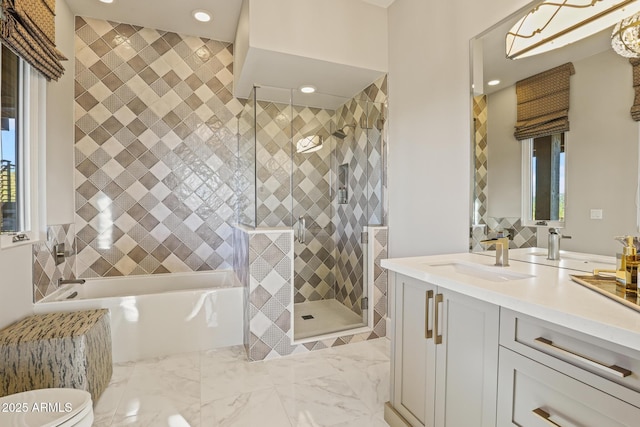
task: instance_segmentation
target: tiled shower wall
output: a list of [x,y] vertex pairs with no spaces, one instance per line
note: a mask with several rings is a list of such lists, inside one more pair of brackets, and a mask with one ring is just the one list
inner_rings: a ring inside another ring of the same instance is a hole
[[[252,147],[256,146],[255,159],[256,186],[246,185],[245,199],[250,200],[255,193],[257,201],[254,221],[250,208],[245,216],[246,224],[259,227],[297,226],[298,218],[304,216],[306,223],[306,238],[304,244],[295,241],[295,288],[294,299],[295,303],[336,297],[359,314],[363,279],[362,263],[363,257],[360,241],[362,226],[369,224],[382,224],[385,211],[383,204],[383,130],[387,87],[384,76],[336,110],[332,110],[261,101],[248,100],[240,117],[240,157],[253,158]],[[291,142],[308,135],[318,135],[324,138],[324,148],[311,153],[293,153],[293,166]],[[344,205],[338,204],[336,195],[337,167],[341,164],[349,164],[349,202]],[[331,136],[332,131],[350,125],[343,140]],[[248,171],[253,167],[248,160],[243,168]]]
[[237,205],[236,188],[237,115],[242,109],[242,103],[232,96],[233,66],[232,44],[95,19],[76,17],[76,80],[75,84],[76,118],[75,152],[76,170],[76,220],[78,255],[78,272],[80,277],[128,275],[231,268],[233,261],[233,236],[231,224],[235,222]]
[[337,249],[336,262],[337,267],[336,290],[336,299],[356,313],[361,314],[361,299],[363,295],[364,279],[364,251],[367,247],[361,243],[362,226],[382,224],[384,212],[383,197],[384,148],[382,134],[386,117],[384,107],[387,95],[387,80],[386,76],[372,84],[348,103],[339,108],[336,114],[339,129],[346,125],[356,125],[352,133],[347,132],[347,138],[338,144],[336,152],[338,165],[348,165],[348,184],[349,196],[346,204],[337,204],[335,217]]
[[[331,159],[329,151],[313,153],[300,160],[294,177],[297,183],[291,195],[291,134],[307,135],[311,128],[328,137],[339,121],[362,124],[361,117],[368,109],[373,139],[379,138],[384,107],[369,108],[369,103],[386,101],[386,78],[374,83],[338,112],[260,102],[257,106],[258,146],[240,143],[240,156],[236,156],[238,130],[242,141],[252,119],[252,103],[232,98],[232,46],[225,43],[128,25],[80,17],[76,18],[76,223],[78,254],[77,271],[79,277],[110,276],[229,268],[233,263],[233,236],[231,224],[238,218],[250,223],[251,216],[259,218],[258,226],[292,226],[292,204],[306,209],[309,244],[297,247],[301,265],[296,300],[331,298],[336,294],[334,237],[338,222],[343,221],[341,236],[348,236],[353,219],[346,219],[347,210],[377,212],[363,223],[381,223],[384,179],[381,172],[382,152],[362,146],[361,130],[352,147],[338,153],[339,159]],[[333,181],[330,163],[352,161],[355,157],[361,162],[353,168],[354,185],[373,194],[371,200],[356,196],[334,217],[328,183]],[[340,291],[344,301],[355,306],[360,296],[352,284],[361,279],[362,272],[348,255],[350,247],[358,248],[356,240],[341,239],[342,277],[351,282]],[[251,169],[242,163],[246,157],[257,158],[257,187],[244,171]],[[361,178],[370,165],[378,169],[367,183]],[[257,212],[251,212],[254,194],[258,199]],[[310,189],[307,180],[321,183]]]
[[510,248],[537,247],[537,228],[522,226],[521,218],[488,217],[488,184],[487,180],[489,159],[488,158],[488,146],[490,137],[487,131],[488,114],[487,97],[484,95],[473,97],[473,113],[475,133],[474,172],[474,189],[470,236],[470,251],[477,251],[486,250],[479,242],[488,237],[494,237],[494,231],[499,231],[509,229],[513,231],[513,238],[510,244]]

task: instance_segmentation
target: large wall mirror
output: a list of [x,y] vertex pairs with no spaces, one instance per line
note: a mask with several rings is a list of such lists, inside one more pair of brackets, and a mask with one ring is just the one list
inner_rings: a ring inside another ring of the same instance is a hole
[[[535,56],[514,60],[505,59],[505,34],[525,12],[521,11],[495,25],[471,41],[473,84],[471,90],[474,97],[472,154],[474,169],[471,173],[473,193],[471,220],[472,230],[471,250],[482,250],[477,242],[492,232],[507,228],[514,233],[513,247],[546,246],[548,226],[526,223],[523,216],[523,170],[527,167],[523,161],[523,144],[513,136],[516,119],[516,82],[568,62],[572,62],[576,73],[570,77],[570,105],[569,114],[570,130],[563,135],[562,150],[566,148],[563,183],[567,192],[562,196],[564,223],[562,233],[573,237],[562,242],[562,250],[614,256],[621,248],[613,237],[621,235],[638,235],[638,206],[640,125],[630,117],[630,109],[634,100],[632,69],[628,59],[616,54],[611,47],[610,38],[613,27],[568,46]],[[488,85],[491,80],[500,80],[498,85]]]

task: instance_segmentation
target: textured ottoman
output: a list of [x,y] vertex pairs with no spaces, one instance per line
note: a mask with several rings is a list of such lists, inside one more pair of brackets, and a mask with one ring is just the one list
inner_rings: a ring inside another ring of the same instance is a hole
[[110,323],[107,309],[73,312],[62,312],[30,316],[0,331],[0,397],[29,390],[45,388],[73,388],[89,391],[95,403],[107,385],[112,375],[112,357]]

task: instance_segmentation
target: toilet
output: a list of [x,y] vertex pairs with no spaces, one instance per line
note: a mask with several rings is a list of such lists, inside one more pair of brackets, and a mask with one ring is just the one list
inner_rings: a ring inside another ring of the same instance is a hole
[[91,395],[86,391],[67,388],[50,388],[29,391],[11,395],[0,398],[0,426],[5,427],[91,427],[94,418]]

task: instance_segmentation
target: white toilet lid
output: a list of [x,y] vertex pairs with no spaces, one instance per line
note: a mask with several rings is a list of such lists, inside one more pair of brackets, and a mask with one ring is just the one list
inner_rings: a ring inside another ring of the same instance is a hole
[[46,427],[56,427],[90,408],[92,404],[91,395],[87,391],[67,388],[53,388],[28,391],[0,398],[0,426],[5,427],[31,426]]

